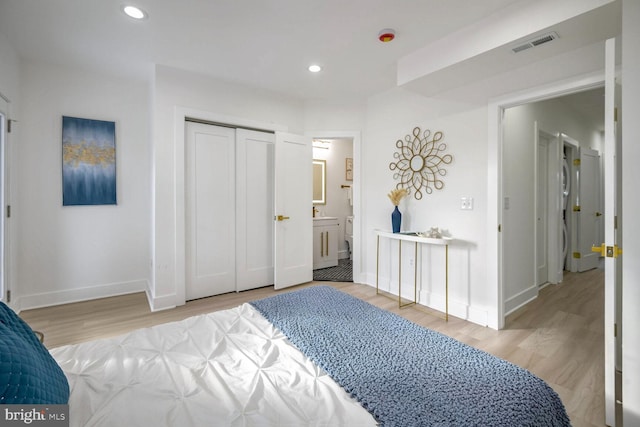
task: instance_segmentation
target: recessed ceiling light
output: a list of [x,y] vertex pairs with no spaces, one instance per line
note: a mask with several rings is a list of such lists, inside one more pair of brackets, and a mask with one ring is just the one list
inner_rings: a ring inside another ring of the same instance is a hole
[[309,71],[315,73],[320,72],[322,69],[322,67],[318,65],[314,64],[315,65],[310,65],[308,68]]
[[123,12],[129,16],[130,17],[135,19],[140,20],[147,18],[147,13],[141,9],[135,6],[129,5],[124,5],[122,8]]

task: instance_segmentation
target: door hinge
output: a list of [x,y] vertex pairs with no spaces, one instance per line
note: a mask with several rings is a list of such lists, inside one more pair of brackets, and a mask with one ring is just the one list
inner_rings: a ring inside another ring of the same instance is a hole
[[617,337],[618,333],[617,335],[617,323],[614,323],[614,337]]
[[618,109],[616,106],[614,109],[614,122],[618,122]]
[[498,227],[498,232],[499,232],[503,231],[501,229],[501,224],[499,224]]
[[573,212],[581,212],[581,207],[579,205],[575,205],[574,207],[573,205]]
[[7,119],[7,133],[11,133],[12,131],[12,123],[17,121],[15,120]]
[[9,290],[8,289],[6,293],[7,299],[7,303],[10,303],[11,301],[11,291]]
[[579,252],[573,252],[573,258],[578,259],[582,258],[581,257],[581,253]]
[[12,217],[11,216],[11,206],[9,205],[7,205],[6,216],[8,218]]
[[616,229],[617,231],[618,227],[618,219],[617,215],[615,216],[614,217],[614,229]]
[[579,159],[574,159],[573,162],[574,166],[580,166],[581,162],[581,159],[577,158]]

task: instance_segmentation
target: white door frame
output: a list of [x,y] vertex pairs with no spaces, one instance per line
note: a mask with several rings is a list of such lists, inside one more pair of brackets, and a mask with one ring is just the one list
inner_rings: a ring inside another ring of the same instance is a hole
[[6,210],[8,205],[9,179],[9,164],[7,157],[9,152],[8,143],[8,129],[10,117],[10,100],[0,92],[0,111],[4,119],[0,125],[0,162],[2,162],[0,169],[0,203],[1,207],[0,212],[0,264],[2,262],[0,278],[0,301],[9,302],[7,297],[8,287],[8,269],[9,265],[8,258],[8,250],[9,246],[7,216]]
[[[621,202],[618,185],[620,177],[618,169],[619,159],[616,152],[618,147],[617,122],[615,118],[615,110],[617,106],[616,98],[618,94],[616,90],[616,43],[620,39],[612,38],[606,40],[605,59],[605,118],[604,122],[605,130],[604,146],[601,155],[603,159],[604,193],[604,243],[608,247],[622,244],[621,239],[622,228],[617,226],[617,215],[621,213]],[[623,369],[617,362],[621,362],[622,345],[620,335],[614,329],[621,320],[621,310],[617,309],[620,302],[621,268],[620,258],[608,254],[604,258],[605,271],[604,302],[604,363],[605,421],[607,425],[614,426],[619,425],[619,420],[616,414],[617,401],[616,396],[617,382],[622,379],[616,379],[616,368]],[[620,396],[619,403],[623,401],[625,396]]]
[[604,86],[604,76],[603,72],[598,72],[518,93],[490,100],[488,107],[488,182],[487,215],[487,230],[495,230],[494,237],[488,239],[488,254],[497,254],[497,256],[489,256],[487,260],[487,278],[489,283],[495,283],[497,308],[495,315],[488,323],[491,328],[503,329],[505,320],[503,272],[503,244],[502,223],[503,219],[502,210],[504,197],[502,179],[502,156],[504,139],[503,130],[503,123],[504,111],[509,108],[524,104],[545,100]]
[[361,133],[358,131],[310,131],[305,134],[313,139],[333,139],[350,138],[353,142],[353,177],[352,186],[353,208],[353,248],[351,248],[353,257],[353,283],[363,283],[364,275],[362,271],[362,252],[361,247],[363,234],[362,230],[361,199]]
[[[562,162],[560,144],[558,136],[542,129],[537,121],[534,123],[535,135],[535,165],[534,170],[536,187],[534,193],[534,208],[537,215],[540,204],[545,202],[546,208],[543,213],[546,224],[545,249],[547,269],[547,273],[543,283],[557,284],[562,281],[562,270],[558,270],[560,255],[562,248],[561,200],[560,181]],[[539,200],[538,184],[540,180],[539,150],[540,136],[544,136],[548,141],[546,155],[547,172],[544,178],[547,187],[546,200]],[[536,219],[534,225],[536,247],[534,252],[538,258],[538,246],[537,248],[540,221]],[[541,281],[539,276],[538,266],[540,260],[536,259],[535,282],[539,287]]]

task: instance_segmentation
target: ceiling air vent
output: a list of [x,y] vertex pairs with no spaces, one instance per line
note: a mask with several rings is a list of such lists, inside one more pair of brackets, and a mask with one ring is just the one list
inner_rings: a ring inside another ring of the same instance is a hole
[[543,34],[522,43],[512,48],[513,53],[517,53],[530,48],[535,47],[554,40],[560,37],[558,35],[556,32],[548,32],[550,33]]

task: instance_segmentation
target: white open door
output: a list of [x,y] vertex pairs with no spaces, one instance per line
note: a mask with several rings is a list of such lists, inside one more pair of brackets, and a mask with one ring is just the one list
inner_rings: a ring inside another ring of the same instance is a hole
[[615,79],[615,39],[610,39],[606,41],[605,64],[605,124],[604,161],[604,232],[605,242],[593,249],[605,257],[604,328],[605,340],[605,421],[608,426],[616,426],[616,368],[621,369],[617,362],[617,354],[619,348],[616,344],[616,319],[619,313],[617,301],[619,290],[618,276],[617,272],[619,268],[621,249],[618,245],[618,238],[616,229],[618,176],[616,159],[617,135],[616,128],[618,124],[615,119],[616,94]]
[[276,131],[275,162],[275,213],[274,217],[275,229],[275,264],[274,280],[275,290],[311,281],[313,277],[312,228],[312,147],[310,138]]

